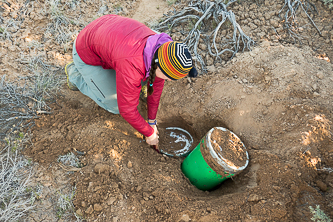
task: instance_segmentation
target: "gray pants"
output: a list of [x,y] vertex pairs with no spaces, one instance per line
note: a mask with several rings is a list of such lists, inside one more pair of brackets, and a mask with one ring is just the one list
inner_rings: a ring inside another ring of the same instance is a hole
[[75,66],[72,69],[68,70],[69,80],[72,83],[85,95],[89,97],[97,103],[101,107],[114,114],[119,114],[119,111],[117,103],[116,82],[116,74],[115,70],[109,69],[104,69],[100,66],[94,66],[85,64],[81,59],[78,54],[75,47],[75,41],[73,47],[73,58]]

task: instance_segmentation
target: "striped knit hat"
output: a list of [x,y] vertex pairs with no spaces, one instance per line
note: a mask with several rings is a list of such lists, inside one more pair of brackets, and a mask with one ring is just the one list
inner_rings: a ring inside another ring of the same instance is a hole
[[172,41],[170,41],[161,45],[155,54],[155,61],[160,69],[164,75],[173,80],[181,79],[189,74],[190,77],[197,77],[197,72],[193,65],[192,58],[190,53],[187,47],[184,43]]

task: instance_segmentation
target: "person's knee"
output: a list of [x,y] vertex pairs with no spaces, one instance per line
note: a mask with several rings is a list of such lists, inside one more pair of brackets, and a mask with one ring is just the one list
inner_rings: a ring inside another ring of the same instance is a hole
[[101,103],[102,103],[104,107],[103,108],[110,112],[114,114],[119,114],[119,108],[118,110],[117,100],[103,99],[101,99]]

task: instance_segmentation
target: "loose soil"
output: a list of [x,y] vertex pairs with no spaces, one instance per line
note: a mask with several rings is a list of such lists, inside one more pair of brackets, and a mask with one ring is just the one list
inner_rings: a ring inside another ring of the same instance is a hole
[[[32,147],[24,150],[24,154],[40,166],[35,179],[42,186],[55,190],[60,189],[65,182],[57,183],[59,177],[76,187],[74,202],[76,214],[83,216],[86,221],[275,221],[312,221],[309,206],[318,206],[333,218],[333,151],[330,126],[333,118],[332,103],[333,74],[332,55],[333,20],[332,12],[319,1],[313,1],[319,12],[314,19],[322,33],[321,37],[303,13],[299,13],[299,22],[304,25],[302,30],[303,44],[293,44],[284,36],[283,25],[277,14],[285,1],[241,1],[231,6],[244,32],[256,40],[257,44],[251,52],[240,53],[228,63],[213,64],[209,55],[206,59],[210,72],[195,79],[186,78],[178,81],[166,82],[157,118],[160,126],[174,126],[189,130],[194,139],[193,146],[213,127],[223,126],[238,135],[247,148],[250,159],[248,167],[241,173],[223,183],[213,191],[203,192],[194,187],[182,173],[180,167],[184,157],[172,158],[159,154],[145,143],[144,138],[119,116],[107,112],[79,92],[67,90],[65,83],[56,103],[50,105],[53,113],[41,115],[32,131]],[[9,0],[0,4],[1,19],[5,23],[18,16],[26,16],[20,27],[14,26],[8,31],[17,40],[1,39],[0,43],[1,49],[0,66],[2,74],[14,79],[29,73],[25,63],[18,58],[38,56],[45,56],[52,65],[63,66],[71,60],[71,43],[65,51],[64,46],[45,34],[45,28],[51,19],[43,2],[30,2],[31,7],[25,13],[17,15],[16,10],[25,2]],[[105,1],[107,11],[101,12],[102,4],[99,0],[79,4],[74,14],[81,15],[82,24],[78,26],[70,25],[72,31],[78,31],[90,21],[104,13],[111,13],[119,4],[124,7],[120,14],[129,17],[144,18],[146,23],[162,16],[162,10],[157,10],[161,14],[148,14],[138,10],[145,1]],[[83,167],[69,174],[58,167],[57,158],[70,152],[76,153]],[[27,220],[40,221],[44,219],[35,214],[28,216]],[[146,115],[145,103],[141,102],[138,108],[142,115]],[[37,203],[41,209],[47,201],[42,195]],[[164,10],[169,7],[164,1],[157,4]],[[180,39],[179,33],[171,33],[173,39]],[[31,39],[39,41],[42,46],[32,44]],[[56,217],[47,221],[58,221]],[[57,195],[50,191],[50,195]]]
[[240,139],[228,130],[224,131],[220,129],[216,128],[215,127],[211,134],[210,139],[210,143],[218,157],[222,160],[222,158],[226,160],[224,160],[229,166],[238,168],[244,166],[245,166],[247,160],[246,149]]

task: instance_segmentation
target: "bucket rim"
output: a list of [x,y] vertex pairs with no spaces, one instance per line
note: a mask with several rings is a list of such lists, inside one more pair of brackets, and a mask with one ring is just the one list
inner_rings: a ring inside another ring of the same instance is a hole
[[[210,129],[207,134],[207,142],[206,142],[209,149],[210,153],[215,160],[216,160],[218,164],[222,166],[225,170],[233,172],[239,172],[243,170],[248,166],[249,162],[249,156],[246,148],[244,144],[237,135],[230,130],[223,127],[215,127],[211,129]],[[223,131],[228,131],[234,135],[241,143],[244,151],[245,151],[247,160],[246,161],[245,165],[238,167],[229,165],[226,161],[226,160],[222,155],[218,155],[215,151],[210,141],[211,136],[212,132],[216,129],[219,129]]]

